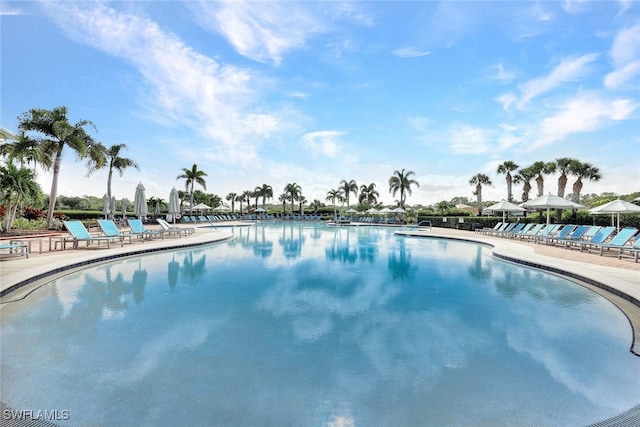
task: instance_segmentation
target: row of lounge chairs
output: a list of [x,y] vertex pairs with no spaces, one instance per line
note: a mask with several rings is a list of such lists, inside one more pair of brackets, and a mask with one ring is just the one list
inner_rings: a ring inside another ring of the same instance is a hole
[[631,258],[638,262],[640,251],[640,234],[636,227],[629,227],[616,231],[615,227],[609,226],[605,227],[581,225],[541,224],[507,223],[497,223],[494,228],[477,229],[476,233],[492,236],[532,241],[536,243],[561,247],[570,250],[576,249],[582,252],[596,253],[600,255],[611,254],[617,255],[618,259],[625,258]]
[[62,249],[66,248],[67,243],[71,243],[74,248],[78,248],[80,242],[85,242],[87,247],[92,243],[96,243],[99,245],[104,242],[109,249],[112,243],[120,244],[122,247],[127,239],[130,244],[134,241],[143,241],[158,238],[164,239],[167,236],[176,236],[180,237],[189,235],[195,232],[195,228],[181,227],[173,227],[162,219],[156,219],[161,229],[147,229],[140,219],[127,219],[129,230],[124,231],[120,230],[113,220],[99,219],[98,224],[100,230],[100,234],[93,234],[89,232],[82,222],[77,220],[63,221],[64,226],[70,234],[70,236],[64,236],[58,241],[61,243]]

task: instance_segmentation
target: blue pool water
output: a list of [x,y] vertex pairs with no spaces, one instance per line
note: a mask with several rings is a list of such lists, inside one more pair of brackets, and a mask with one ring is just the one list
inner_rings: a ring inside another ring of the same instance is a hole
[[69,420],[58,420],[59,425],[126,426],[194,425],[267,426],[584,426],[618,414],[640,402],[640,359],[630,353],[631,329],[626,317],[610,303],[590,291],[558,277],[491,258],[489,249],[466,242],[394,236],[392,230],[381,228],[333,228],[310,224],[284,223],[233,230],[237,238],[226,243],[175,252],[162,252],[90,267],[39,288],[25,300],[2,307],[1,399],[14,409],[68,411]]

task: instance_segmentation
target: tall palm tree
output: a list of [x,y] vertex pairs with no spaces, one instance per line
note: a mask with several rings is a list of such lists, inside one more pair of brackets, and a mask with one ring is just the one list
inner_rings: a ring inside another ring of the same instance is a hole
[[282,204],[282,213],[284,214],[286,210],[286,203],[288,199],[288,194],[285,192],[278,197],[279,202],[283,203]]
[[372,204],[378,203],[377,202],[379,194],[375,188],[376,187],[375,183],[371,183],[368,185],[362,185],[360,188],[359,203],[365,203],[370,208]]
[[544,195],[544,179],[543,175],[549,174],[554,172],[556,168],[555,162],[550,162],[546,163],[542,161],[537,161],[528,167],[536,176],[535,181],[536,179],[537,188],[538,192],[537,197]]
[[322,202],[320,200],[316,199],[315,198],[311,204],[310,203],[310,208],[312,208],[314,214],[317,214],[318,209],[323,206]]
[[19,129],[26,132],[31,131],[44,135],[34,140],[40,149],[40,163],[46,170],[53,169],[51,190],[49,196],[49,204],[47,218],[47,224],[51,226],[57,196],[58,182],[60,171],[63,149],[67,147],[71,148],[81,160],[85,158],[90,154],[90,149],[95,143],[92,137],[85,131],[85,127],[95,127],[91,121],[81,120],[72,125],[68,120],[66,107],[62,106],[52,110],[40,109],[32,109],[22,114],[19,118]]
[[245,190],[242,194],[242,198],[243,197],[247,204],[247,212],[250,212],[251,205],[250,200],[251,197],[253,197],[253,192],[249,190]]
[[237,196],[237,194],[232,192],[231,192],[229,193],[228,193],[225,199],[231,202],[231,211],[232,215],[234,213],[235,203]]
[[266,200],[269,199],[273,198],[273,188],[269,185],[264,183],[261,187],[257,187],[255,191],[259,191],[259,193],[262,198],[262,208],[265,209],[266,207]]
[[573,185],[572,201],[575,203],[579,203],[580,199],[580,194],[583,187],[583,179],[587,179],[590,181],[597,181],[601,179],[600,169],[589,163],[584,163],[574,159],[570,164],[570,173],[577,178]]
[[478,215],[482,216],[483,207],[482,202],[482,185],[493,185],[490,179],[486,174],[478,173],[472,177],[469,181],[470,185],[475,185],[476,189],[473,193],[477,197],[478,207]]
[[240,214],[242,217],[243,213],[243,205],[245,198],[244,194],[245,193],[236,195],[235,200],[236,201],[240,203]]
[[[575,161],[575,159],[564,157],[555,159],[556,171],[560,173],[560,175],[558,178],[558,185],[557,196],[564,198],[566,187],[568,180],[567,174],[570,173],[570,165],[572,161]],[[556,222],[559,223],[562,217],[562,209],[556,209]]]
[[334,208],[334,219],[337,219],[337,216],[336,201],[340,201],[342,197],[342,193],[341,190],[337,189],[332,189],[327,192],[326,200],[331,202]]
[[400,171],[396,170],[390,178],[389,181],[389,191],[394,198],[396,194],[400,190],[400,207],[404,209],[404,206],[407,194],[410,195],[412,194],[411,186],[414,185],[419,188],[420,184],[414,179],[410,178],[411,176],[416,174],[412,171],[405,172],[405,168]]
[[528,167],[519,169],[517,173],[514,177],[514,183],[522,183],[523,185],[522,201],[524,202],[528,201],[529,197],[529,193],[532,187],[530,181],[534,178],[536,174]]
[[299,211],[300,215],[304,215],[303,206],[307,201],[306,197],[304,197],[301,193],[298,197],[299,207]]
[[23,202],[35,198],[40,190],[35,178],[35,173],[30,169],[21,167],[17,168],[11,159],[4,165],[0,165],[0,200],[5,206],[5,220],[4,229],[10,230],[14,221],[17,209]]
[[497,171],[498,174],[504,174],[507,185],[507,192],[508,194],[507,201],[512,202],[513,198],[512,190],[513,178],[510,172],[516,171],[519,167],[519,165],[512,161],[508,160],[498,166]]
[[346,201],[347,208],[349,207],[350,203],[349,204],[350,194],[352,192],[357,196],[358,187],[356,181],[354,180],[346,181],[348,180],[343,180],[340,182],[340,186],[339,188],[343,193],[344,200]]
[[298,200],[301,194],[301,188],[299,184],[295,183],[289,183],[285,186],[284,191],[286,195],[287,193],[287,197],[291,204],[291,213],[293,216],[294,208],[294,201]]
[[185,168],[182,169],[183,173],[181,175],[177,176],[176,180],[185,179],[185,189],[190,195],[190,208],[189,210],[192,214],[192,209],[194,205],[194,187],[196,183],[203,187],[204,190],[206,190],[206,182],[204,178],[205,176],[209,176],[203,171],[198,169],[198,165],[194,163],[191,169]]
[[[139,170],[139,166],[134,160],[120,156],[120,152],[128,148],[126,144],[115,144],[107,148],[100,144],[96,144],[95,146],[98,150],[95,156],[89,161],[88,177],[97,170],[105,166],[108,166],[107,194],[110,200],[112,196],[112,178],[114,170],[118,172],[119,176],[122,177],[125,169],[132,167]],[[111,218],[113,219],[115,213],[111,211]],[[95,158],[99,158],[96,162]]]

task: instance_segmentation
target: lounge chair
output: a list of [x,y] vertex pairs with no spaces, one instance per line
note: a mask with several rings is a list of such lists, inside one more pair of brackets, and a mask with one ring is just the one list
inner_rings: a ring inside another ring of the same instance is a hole
[[544,242],[545,245],[550,244],[555,244],[558,240],[565,239],[569,234],[573,232],[576,227],[575,225],[568,224],[563,226],[558,232],[547,236],[543,236],[538,239],[538,242]]
[[14,255],[25,256],[27,259],[29,256],[29,249],[28,244],[15,242],[8,243],[0,243],[0,250],[8,250],[10,255]]
[[621,230],[612,240],[607,243],[599,244],[594,244],[589,250],[598,251],[599,249],[599,254],[602,256],[605,250],[610,251],[608,250],[615,249],[620,250],[624,249],[628,246],[628,242],[632,240],[633,236],[638,232],[638,229],[634,227],[628,227]]
[[551,242],[557,247],[561,245],[564,247],[572,242],[579,241],[583,238],[584,234],[589,230],[590,226],[584,225],[579,225],[572,230],[569,234],[562,238],[551,239]]
[[164,230],[150,230],[146,229],[144,225],[140,219],[127,219],[128,224],[132,232],[132,233],[140,235],[142,238],[146,238],[151,239],[155,237],[159,237],[164,240]]
[[534,242],[537,243],[537,242],[556,235],[558,231],[562,225],[560,224],[547,224],[543,229],[539,231],[539,233],[534,236]]
[[637,264],[639,258],[640,252],[640,234],[635,237],[635,239],[631,245],[626,245],[629,247],[619,248],[618,259],[622,259],[623,257],[627,258],[628,257],[634,259]]
[[110,248],[111,242],[119,242],[122,247],[124,243],[124,238],[120,236],[95,236],[89,233],[88,231],[81,221],[77,220],[63,221],[62,222],[71,235],[71,238],[67,238],[62,242],[64,247],[65,243],[69,240],[73,242],[73,249],[78,248],[78,244],[82,241],[87,243],[87,248],[92,242],[97,242],[99,247],[101,242],[107,242],[107,248]]
[[529,229],[513,237],[515,237],[521,239],[527,238],[532,238],[537,234],[541,231],[540,230],[544,227],[544,224],[535,224],[534,226]]
[[182,235],[186,236],[195,233],[195,228],[189,227],[172,227],[168,222],[161,218],[157,218],[157,221],[162,228],[165,233],[172,234],[177,234],[180,238]]
[[600,228],[600,230],[589,240],[572,243],[566,247],[573,250],[575,248],[581,251],[585,250],[589,253],[592,248],[597,247],[594,245],[599,245],[604,243],[608,240],[615,230],[615,227],[611,226]]
[[110,237],[121,237],[124,239],[129,239],[129,243],[132,243],[132,238],[140,239],[141,235],[133,233],[124,233],[120,231],[114,221],[105,219],[99,219],[98,224],[104,235]]

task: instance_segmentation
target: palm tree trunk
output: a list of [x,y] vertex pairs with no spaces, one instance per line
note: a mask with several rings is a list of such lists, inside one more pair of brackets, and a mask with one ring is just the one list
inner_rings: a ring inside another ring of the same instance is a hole
[[583,184],[580,177],[579,177],[573,185],[573,189],[572,200],[575,203],[579,203],[581,190],[583,186]]
[[536,180],[538,191],[538,192],[537,196],[539,197],[544,195],[544,179],[541,177],[537,177]]
[[507,174],[506,180],[507,184],[508,194],[508,202],[512,202],[513,198],[512,191],[512,178],[510,174]]
[[53,166],[53,174],[48,210],[47,219],[47,223],[48,227],[52,227],[53,215],[55,208],[57,195],[58,181],[61,163],[61,159],[62,147],[61,147],[56,154]]
[[[563,173],[558,179],[558,188],[557,195],[560,197],[564,198],[565,191],[568,179],[567,178],[566,174]],[[561,209],[557,209],[556,212],[556,223],[560,223],[562,219],[562,214],[563,210]]]
[[[110,202],[111,201],[112,193],[112,185],[111,187],[113,170],[110,167],[108,175],[107,188],[107,194],[109,198]],[[113,220],[115,216],[115,212],[110,212],[110,219],[112,219]]]
[[482,187],[479,183],[476,187],[476,191],[478,204],[478,215],[481,216],[482,216],[483,209],[482,202]]

